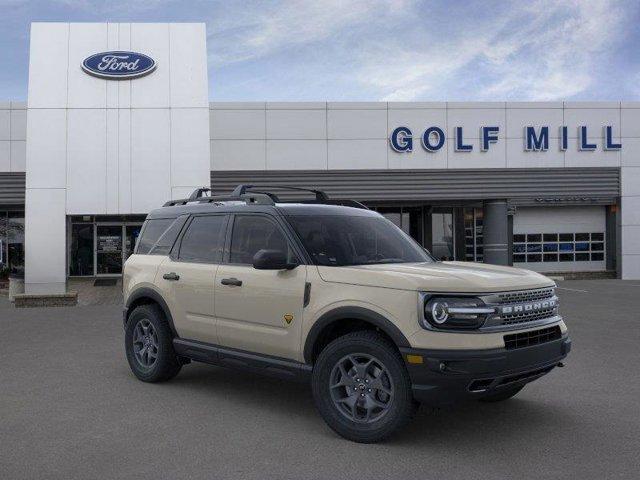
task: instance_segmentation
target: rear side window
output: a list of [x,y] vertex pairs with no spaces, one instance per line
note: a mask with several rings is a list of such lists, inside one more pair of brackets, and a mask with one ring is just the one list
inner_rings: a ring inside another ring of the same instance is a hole
[[146,221],[141,235],[139,239],[136,251],[137,254],[148,254],[151,249],[161,236],[176,219],[172,218],[167,219],[151,219]]
[[209,263],[220,263],[222,258],[222,253],[224,245],[225,228],[227,219],[226,215],[217,215],[213,216],[195,216],[189,225],[182,239],[179,254],[179,260],[186,262]]
[[182,228],[188,217],[186,214],[177,218],[165,231],[159,238],[149,252],[152,255],[168,255],[170,252]]

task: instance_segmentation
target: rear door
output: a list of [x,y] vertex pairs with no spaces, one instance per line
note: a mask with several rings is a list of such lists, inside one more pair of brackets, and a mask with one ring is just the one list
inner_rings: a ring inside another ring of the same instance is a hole
[[253,214],[235,214],[228,249],[225,253],[225,262],[218,268],[215,285],[215,307],[220,345],[280,357],[295,359],[299,357],[304,296],[306,277],[306,265],[301,265],[291,270],[258,270],[252,267],[253,256],[259,249],[275,249],[287,252],[290,260],[299,260],[300,256],[281,224],[269,215]]
[[172,313],[175,327],[180,337],[214,344],[218,342],[214,312],[214,283],[217,270],[221,262],[228,216],[224,214],[194,216],[187,225],[183,234],[171,255],[160,265],[156,283],[162,287],[164,297]]

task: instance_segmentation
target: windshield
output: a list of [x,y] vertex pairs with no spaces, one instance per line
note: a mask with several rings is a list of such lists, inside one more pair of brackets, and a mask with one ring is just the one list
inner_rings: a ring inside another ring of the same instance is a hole
[[389,221],[380,216],[348,216],[344,215],[318,216],[302,216],[287,217],[306,249],[318,265],[331,266],[345,266],[396,263],[434,262],[428,253],[410,237]]

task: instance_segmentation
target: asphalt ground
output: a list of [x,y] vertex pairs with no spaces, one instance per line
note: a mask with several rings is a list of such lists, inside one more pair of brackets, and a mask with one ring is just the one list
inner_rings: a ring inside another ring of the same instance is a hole
[[0,296],[0,479],[221,479],[368,479],[395,478],[474,479],[479,478],[538,479],[578,478],[583,479],[640,478],[640,281],[594,280],[560,282],[561,310],[570,329],[574,347],[564,367],[529,385],[511,401],[497,404],[470,403],[442,409],[422,408],[411,425],[383,443],[372,445],[355,444],[337,437],[324,423],[314,409],[310,390],[307,386],[199,364],[187,365],[176,379],[164,384],[145,384],[134,379],[124,358],[120,307],[111,305],[42,309],[14,309]]

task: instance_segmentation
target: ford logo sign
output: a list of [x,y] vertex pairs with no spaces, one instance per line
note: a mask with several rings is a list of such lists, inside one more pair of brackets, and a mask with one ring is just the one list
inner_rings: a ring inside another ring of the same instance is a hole
[[156,63],[153,59],[146,55],[134,52],[122,51],[112,51],[94,54],[88,57],[82,62],[82,68],[86,73],[100,78],[109,79],[131,79],[140,77],[151,73],[156,67]]

